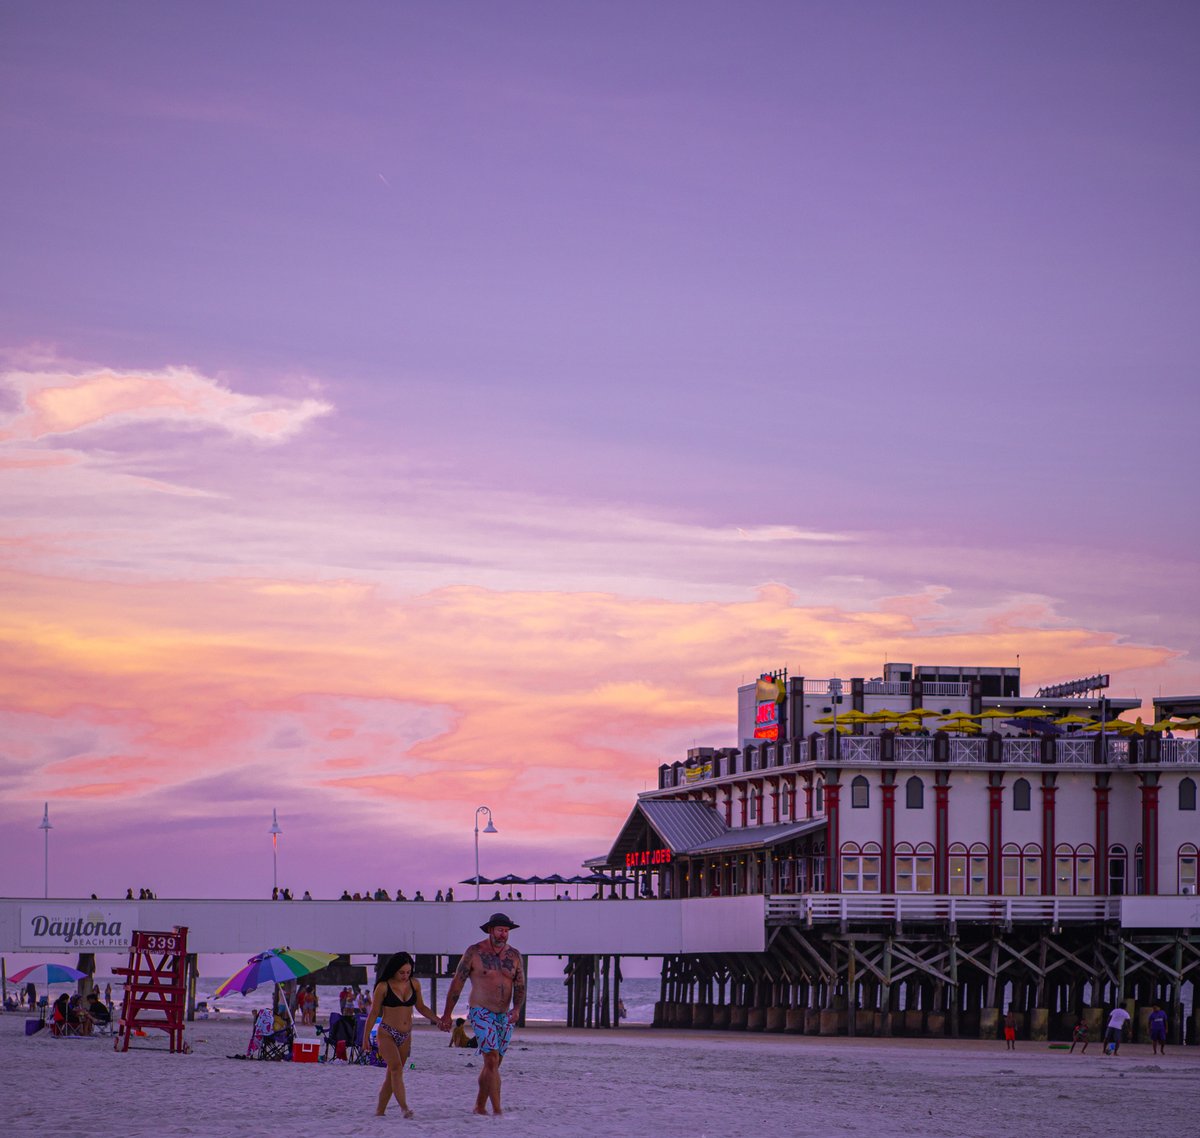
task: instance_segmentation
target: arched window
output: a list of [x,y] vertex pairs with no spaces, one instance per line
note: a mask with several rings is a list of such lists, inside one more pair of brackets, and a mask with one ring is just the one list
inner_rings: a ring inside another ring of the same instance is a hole
[[824,780],[818,779],[815,784],[815,814],[819,815],[823,814],[825,810],[824,793]]
[[851,783],[851,808],[869,808],[869,782],[865,776],[859,775],[854,778]]
[[1021,894],[1022,878],[1021,851],[1019,846],[1012,843],[1004,844],[1002,852],[1002,890],[1005,896],[1015,896]]
[[1135,895],[1142,895],[1144,891],[1144,853],[1142,844],[1138,843],[1135,847],[1134,856],[1134,891]]
[[1197,873],[1199,857],[1196,844],[1186,843],[1180,847],[1178,857],[1178,888],[1180,893],[1195,895],[1197,891]]
[[1074,891],[1074,876],[1075,862],[1074,849],[1069,845],[1064,843],[1056,846],[1054,868],[1055,875],[1054,886],[1055,895],[1071,895]]
[[1042,853],[1040,845],[1032,843],[1026,845],[1022,851],[1022,894],[1028,896],[1040,895],[1042,891]]
[[1122,845],[1114,845],[1110,847],[1108,864],[1109,870],[1109,887],[1108,891],[1111,896],[1120,896],[1126,894],[1127,849]]
[[1075,894],[1079,896],[1092,896],[1095,892],[1094,878],[1095,868],[1095,848],[1086,842],[1078,846],[1075,853]]
[[1041,850],[1037,844],[1028,844],[1023,848],[1014,843],[1008,843],[1002,849],[1002,889],[1004,894],[1009,896],[1024,895],[1035,896],[1041,894]]
[[1196,783],[1191,777],[1185,777],[1180,781],[1178,795],[1178,808],[1182,811],[1196,811]]
[[949,893],[954,896],[966,896],[968,889],[968,854],[967,847],[962,843],[952,843],[948,849],[948,885]]
[[971,847],[969,861],[969,893],[973,896],[982,896],[988,894],[988,866],[989,860],[987,846],[982,843],[974,843]]
[[1018,778],[1013,785],[1012,791],[1013,811],[1029,811],[1031,807],[1031,789],[1029,781],[1024,778]]
[[924,785],[922,780],[915,775],[906,780],[906,808],[918,810],[923,809],[923,799]]
[[860,849],[855,843],[849,842],[842,845],[841,862],[842,879],[841,886],[843,892],[878,892],[880,887],[880,857],[878,844],[870,843]]

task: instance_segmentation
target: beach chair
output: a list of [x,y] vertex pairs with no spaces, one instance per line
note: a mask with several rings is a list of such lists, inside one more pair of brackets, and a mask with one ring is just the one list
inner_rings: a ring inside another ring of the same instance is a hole
[[353,1064],[358,1064],[364,1062],[362,1050],[362,1036],[365,1025],[365,1018],[337,1013],[331,1013],[329,1027],[316,1026],[316,1032],[324,1042],[323,1056],[326,1061],[330,1058],[329,1051],[333,1050],[334,1058]]
[[258,1058],[267,1061],[291,1061],[293,1054],[294,1032],[289,1024],[283,1028],[263,1036],[259,1048]]

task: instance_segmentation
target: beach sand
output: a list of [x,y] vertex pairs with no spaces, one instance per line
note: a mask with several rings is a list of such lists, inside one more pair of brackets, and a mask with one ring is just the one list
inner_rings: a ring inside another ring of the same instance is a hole
[[517,1032],[503,1067],[505,1116],[500,1119],[472,1116],[479,1061],[473,1052],[449,1049],[446,1036],[429,1026],[417,1026],[406,1084],[416,1119],[405,1121],[393,1103],[385,1119],[372,1115],[383,1070],[359,1066],[235,1061],[226,1056],[245,1050],[249,1020],[197,1021],[185,1033],[193,1053],[171,1056],[159,1032],[126,1053],[114,1053],[111,1038],[52,1039],[43,1032],[26,1039],[22,1015],[0,1015],[0,1070],[3,1074],[2,1130],[6,1135],[82,1134],[102,1138],[144,1135],[284,1136],[377,1135],[392,1132],[450,1136],[502,1132],[537,1138],[567,1135],[700,1138],[704,1136],[913,1135],[983,1138],[1117,1132],[1195,1133],[1200,1080],[1200,1048],[1170,1048],[1167,1057],[1153,1057],[1148,1046],[1125,1045],[1119,1058],[1103,1058],[1096,1042],[1083,1057],[1028,1042],[1007,1053],[1001,1043],[829,1039],[626,1028],[616,1033],[540,1026]]

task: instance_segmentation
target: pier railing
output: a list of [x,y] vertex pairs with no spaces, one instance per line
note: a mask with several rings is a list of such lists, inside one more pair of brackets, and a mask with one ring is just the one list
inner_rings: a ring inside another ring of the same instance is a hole
[[1046,896],[961,896],[925,894],[844,894],[769,895],[766,900],[766,913],[768,924],[860,921],[967,922],[1015,923],[1047,922],[1055,925],[1074,922],[1087,923],[1120,920],[1122,899],[1113,897]]

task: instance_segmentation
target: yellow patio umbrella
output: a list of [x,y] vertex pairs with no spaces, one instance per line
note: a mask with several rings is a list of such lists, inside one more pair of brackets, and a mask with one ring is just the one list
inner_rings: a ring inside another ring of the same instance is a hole
[[1043,709],[1031,708],[1027,708],[1014,714],[1009,718],[1024,719],[1048,719],[1051,713]]
[[920,719],[905,716],[900,718],[897,722],[897,729],[901,731],[913,731],[922,729],[922,724]]
[[977,717],[983,719],[1003,719],[1012,718],[1013,713],[996,708],[990,708],[980,712]]
[[897,720],[906,713],[893,711],[885,708],[867,714],[864,718],[877,722],[883,722]]
[[978,717],[974,714],[961,711],[954,711],[941,717],[945,719],[974,720]]
[[1081,728],[1086,731],[1098,732],[1102,730],[1110,732],[1114,731],[1123,734],[1131,734],[1136,732],[1135,725],[1119,718],[1115,718],[1104,723],[1092,723]]
[[860,722],[867,718],[863,712],[857,709],[852,708],[838,714],[838,718],[840,722]]
[[1179,727],[1179,723],[1164,719],[1156,722],[1149,727],[1149,730],[1161,732],[1175,729]]
[[1057,725],[1090,725],[1096,723],[1093,718],[1072,713],[1052,721]]
[[1192,716],[1175,723],[1174,728],[1178,730],[1195,730],[1200,729],[1200,716]]
[[932,716],[936,716],[940,717],[941,713],[925,707],[918,707],[903,713],[905,717],[910,717],[923,718]]

